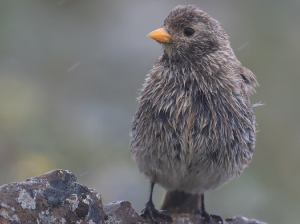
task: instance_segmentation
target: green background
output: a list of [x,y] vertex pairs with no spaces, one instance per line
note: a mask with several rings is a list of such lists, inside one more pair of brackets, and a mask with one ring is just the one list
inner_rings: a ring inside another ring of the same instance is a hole
[[[170,11],[178,4],[195,4],[220,22],[230,37],[233,49],[241,62],[255,73],[260,84],[256,94],[251,97],[252,103],[261,102],[265,105],[255,108],[259,129],[253,161],[240,178],[234,180],[220,189],[206,194],[207,211],[225,217],[240,215],[274,224],[291,223],[299,223],[300,199],[300,118],[300,87],[300,0],[277,1],[265,0],[242,1],[238,0],[185,1],[171,0],[167,1],[155,0],[150,1],[50,0],[0,0],[0,185],[23,180],[57,168],[68,169],[78,176],[78,182],[98,191],[102,195],[104,203],[115,200],[129,200],[137,211],[141,210],[148,196],[148,184],[144,176],[140,174],[130,156],[129,137],[131,121],[137,107],[136,97],[146,75],[153,63],[162,51],[160,45],[146,36],[151,31],[162,26],[163,21]],[[163,189],[156,187],[154,194],[155,205],[159,206],[163,193]]]

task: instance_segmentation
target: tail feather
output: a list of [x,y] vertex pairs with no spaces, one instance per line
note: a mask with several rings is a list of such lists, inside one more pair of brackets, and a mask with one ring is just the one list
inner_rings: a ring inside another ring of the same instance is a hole
[[200,207],[201,199],[199,195],[198,194],[194,194],[186,193],[182,191],[167,191],[165,194],[165,196],[162,204],[161,207],[162,210],[169,210],[169,209],[173,210],[174,209],[178,209],[182,210],[187,209],[195,210],[199,208]]

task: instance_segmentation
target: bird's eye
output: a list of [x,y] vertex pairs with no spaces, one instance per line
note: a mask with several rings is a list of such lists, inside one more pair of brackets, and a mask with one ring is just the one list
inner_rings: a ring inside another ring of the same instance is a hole
[[187,36],[192,36],[195,32],[195,30],[191,28],[185,28],[184,30],[184,34]]

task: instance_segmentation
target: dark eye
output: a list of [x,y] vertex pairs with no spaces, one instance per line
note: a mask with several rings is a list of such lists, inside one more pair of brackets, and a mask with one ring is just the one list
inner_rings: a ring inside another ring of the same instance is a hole
[[192,36],[195,32],[195,30],[191,28],[185,28],[184,30],[184,34],[187,36]]

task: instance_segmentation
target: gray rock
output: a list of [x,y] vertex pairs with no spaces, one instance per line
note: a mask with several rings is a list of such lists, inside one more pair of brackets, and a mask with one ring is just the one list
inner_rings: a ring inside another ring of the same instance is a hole
[[267,224],[267,223],[259,221],[254,219],[250,219],[240,216],[235,216],[235,217],[227,219],[225,220],[229,223],[227,224]]
[[11,223],[40,223],[44,224],[51,223],[80,223],[97,224],[104,223],[104,217],[101,196],[95,191],[77,183],[76,182],[76,176],[69,171],[63,170],[54,170],[47,173],[27,180],[23,182],[7,184],[0,187],[0,224]]
[[[106,215],[105,218],[105,223],[108,224],[151,224],[150,219],[144,219],[139,216],[132,208],[130,202],[126,201],[118,201],[112,202],[104,205],[103,210]],[[173,220],[172,224],[205,224],[200,215],[191,210],[169,210],[165,212],[171,216]],[[266,224],[268,223],[258,221],[253,219],[248,219],[241,216],[237,216],[229,219],[223,220],[223,224]],[[162,219],[158,218],[158,221],[163,224],[169,223],[162,220]],[[211,224],[219,224],[219,222],[213,219],[212,220]]]
[[108,224],[118,224],[116,223],[124,224],[141,223],[145,223],[142,217],[139,216],[131,206],[131,203],[127,201],[116,201],[118,202],[113,202],[106,204],[103,206],[103,210],[106,216],[105,217],[105,223]]
[[[45,174],[27,180],[22,182],[7,184],[0,187],[0,224],[53,224],[151,224],[150,219],[144,219],[137,214],[128,201],[119,201],[108,203],[103,206],[100,194],[95,191],[77,183],[76,178],[70,171],[64,170],[54,170]],[[190,210],[180,211],[176,210],[166,211],[171,216],[173,220],[172,224],[194,224],[205,223],[199,215]],[[253,219],[248,219],[240,216],[238,216],[224,220],[224,224],[267,224]],[[218,224],[217,220],[212,220],[212,224]],[[162,224],[168,222],[158,219]]]

